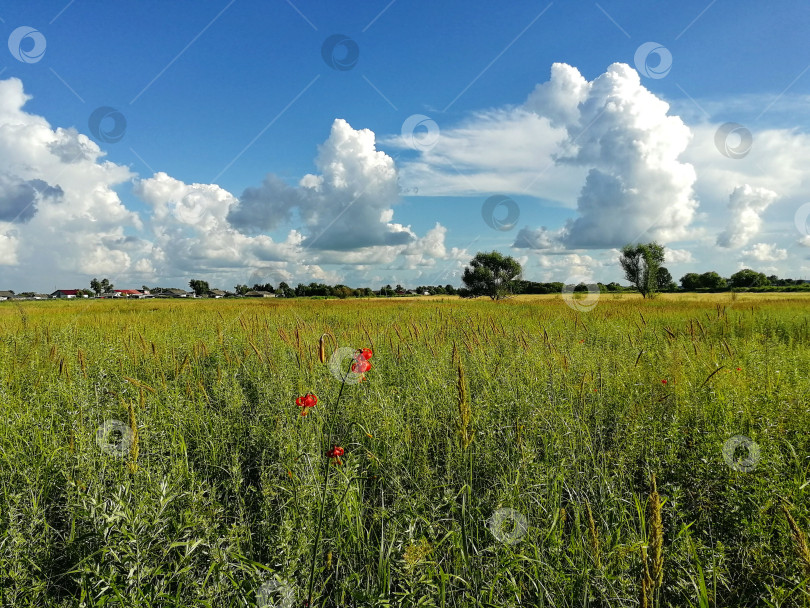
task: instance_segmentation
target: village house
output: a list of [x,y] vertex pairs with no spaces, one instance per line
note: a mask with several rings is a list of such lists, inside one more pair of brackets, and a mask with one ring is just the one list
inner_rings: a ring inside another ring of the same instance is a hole
[[188,292],[182,289],[178,288],[166,288],[158,291],[155,291],[152,295],[159,298],[177,298],[181,297],[188,298],[194,298],[195,296],[194,292]]
[[59,289],[50,294],[50,297],[54,298],[69,299],[73,299],[78,297],[82,297],[86,298],[89,297],[85,294],[79,294],[80,290],[76,289]]
[[276,294],[265,291],[249,291],[244,294],[246,298],[247,297],[258,297],[265,298],[276,297]]
[[149,291],[145,290],[129,289],[115,289],[114,292],[113,297],[120,298],[120,297],[133,298],[137,298],[141,299],[149,297]]

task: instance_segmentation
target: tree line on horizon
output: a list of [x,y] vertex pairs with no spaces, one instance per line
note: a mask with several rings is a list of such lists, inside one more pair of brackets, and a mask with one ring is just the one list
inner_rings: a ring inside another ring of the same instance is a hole
[[[726,279],[714,271],[700,273],[686,273],[680,280],[680,289],[665,266],[665,247],[655,242],[624,245],[619,260],[626,279],[632,286],[626,287],[614,282],[606,284],[595,282],[600,292],[636,291],[645,298],[651,298],[660,292],[693,291],[752,291],[810,291],[810,281],[792,279],[781,279],[775,275],[768,276],[748,268],[738,271]],[[496,300],[512,295],[560,293],[567,287],[576,292],[588,291],[592,286],[581,282],[576,285],[566,285],[562,282],[540,283],[522,280],[523,269],[517,260],[496,251],[478,253],[465,270],[462,279],[466,287],[457,291],[458,295],[474,297],[485,295]]]
[[[344,298],[357,297],[392,297],[410,295],[457,295],[463,297],[488,296],[493,299],[502,299],[511,295],[560,293],[567,287],[576,292],[584,292],[596,285],[600,292],[639,292],[644,298],[653,297],[659,292],[740,291],[810,291],[810,281],[767,275],[745,267],[726,278],[714,271],[685,273],[679,280],[680,286],[673,280],[670,272],[663,264],[665,260],[664,248],[656,242],[625,245],[621,251],[619,262],[630,286],[624,286],[616,282],[567,285],[562,282],[538,282],[522,279],[523,269],[518,261],[497,251],[479,252],[474,256],[462,274],[462,288],[451,285],[420,285],[414,290],[406,290],[400,283],[393,287],[388,283],[376,291],[368,287],[355,288],[342,284],[332,285],[314,282],[307,284],[299,283],[294,288],[282,280],[277,287],[270,283],[240,284],[235,285],[231,294],[243,296],[252,291],[272,293],[279,297],[293,298],[298,297]],[[94,278],[90,282],[90,289],[78,289],[83,294],[100,296],[114,291],[114,286],[106,277],[101,280]],[[212,291],[208,281],[192,278],[188,284],[196,296],[204,296]],[[158,293],[171,288],[143,286],[142,290]],[[30,292],[24,292],[17,295],[26,296]]]

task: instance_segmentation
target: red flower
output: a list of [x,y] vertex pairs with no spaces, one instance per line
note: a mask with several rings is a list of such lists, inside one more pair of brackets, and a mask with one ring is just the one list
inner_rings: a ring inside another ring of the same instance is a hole
[[373,353],[371,349],[365,348],[361,350],[362,357],[367,360],[371,359],[373,355]]
[[667,380],[666,379],[662,379],[662,384],[667,384]]
[[737,371],[741,371],[741,368],[739,367],[737,367]]
[[335,464],[342,465],[340,458],[344,453],[344,449],[339,446],[334,445],[331,449],[326,452],[326,456],[334,460]]
[[355,373],[364,373],[370,370],[372,366],[370,362],[360,358],[357,358],[351,367],[351,371]]
[[302,408],[301,416],[306,416],[309,409],[315,407],[318,401],[317,396],[312,393],[307,393],[306,395],[298,397],[295,402],[297,406]]

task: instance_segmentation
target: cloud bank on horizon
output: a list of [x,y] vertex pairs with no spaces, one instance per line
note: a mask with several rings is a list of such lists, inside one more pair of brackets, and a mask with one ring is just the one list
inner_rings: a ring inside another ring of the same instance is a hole
[[[796,130],[774,129],[757,132],[756,144],[744,158],[725,157],[717,148],[718,123],[707,120],[689,125],[671,112],[671,105],[645,88],[636,69],[618,62],[589,82],[573,65],[554,63],[549,80],[538,84],[520,105],[483,110],[443,129],[433,144],[396,159],[379,148],[376,135],[337,117],[314,157],[315,171],[292,183],[270,172],[237,195],[216,184],[186,183],[161,170],[146,178],[105,158],[104,150],[74,127],[52,127],[46,118],[23,110],[30,99],[18,78],[0,80],[0,271],[8,284],[24,284],[33,276],[84,284],[86,276],[109,276],[118,284],[164,284],[194,277],[229,286],[250,277],[259,282],[342,282],[350,285],[444,283],[475,254],[469,247],[447,247],[445,238],[455,227],[437,222],[420,236],[410,225],[394,220],[407,192],[418,191],[418,197],[481,197],[494,193],[533,198],[545,206],[567,209],[570,217],[559,226],[523,226],[511,240],[511,250],[525,265],[529,279],[560,280],[576,274],[598,278],[618,276],[615,249],[628,242],[654,239],[668,246],[668,265],[691,264],[697,257],[708,270],[714,268],[717,247],[740,267],[755,264],[756,269],[795,276],[808,272],[810,265],[786,265],[788,250],[808,244],[794,228],[794,213],[810,194],[806,167],[810,157],[809,136]],[[379,146],[408,152],[408,143],[402,136],[383,135]],[[766,225],[765,213],[777,218]]]

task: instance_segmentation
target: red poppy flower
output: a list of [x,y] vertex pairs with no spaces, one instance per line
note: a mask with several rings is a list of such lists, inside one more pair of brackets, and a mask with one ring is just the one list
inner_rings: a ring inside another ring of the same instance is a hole
[[302,408],[301,416],[306,416],[309,409],[315,407],[318,401],[317,396],[312,393],[307,393],[306,395],[298,397],[295,402],[297,406]]
[[737,371],[741,371],[741,368],[739,367],[737,367]]
[[373,351],[371,349],[365,348],[361,350],[362,357],[367,360],[371,359],[373,355]]
[[359,358],[354,361],[351,367],[351,371],[355,373],[364,373],[370,370],[372,366],[370,362],[361,358]]
[[662,379],[662,384],[667,384],[667,380],[666,379]]
[[334,460],[336,464],[341,465],[342,463],[340,458],[344,453],[344,449],[339,446],[334,446],[326,452],[326,456]]

